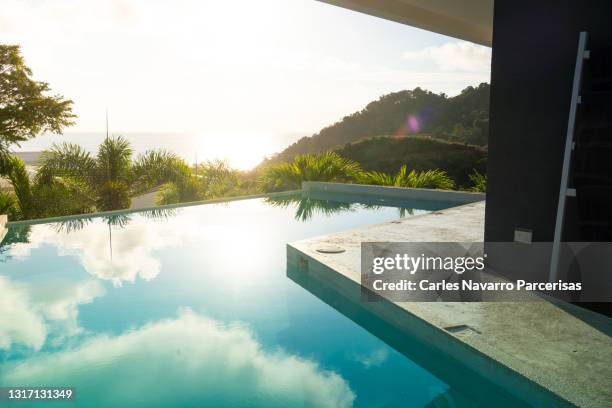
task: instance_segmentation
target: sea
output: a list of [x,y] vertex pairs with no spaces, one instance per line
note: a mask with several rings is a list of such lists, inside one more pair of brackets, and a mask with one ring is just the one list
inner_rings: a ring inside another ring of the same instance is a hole
[[[216,159],[225,160],[233,167],[242,170],[248,170],[254,167],[267,157],[282,149],[297,139],[297,136],[274,137],[259,136],[255,137],[240,136],[226,137],[206,137],[193,133],[131,132],[133,133],[111,133],[110,136],[122,136],[130,142],[135,156],[151,149],[164,149],[173,152],[190,164],[199,163]],[[43,134],[35,138],[22,143],[19,147],[14,147],[13,151],[23,158],[30,165],[34,164],[40,152],[51,147],[54,143],[58,144],[64,142],[72,143],[80,145],[86,150],[95,154],[100,144],[106,136],[106,132],[98,132],[78,133],[74,132],[61,135],[49,134]]]

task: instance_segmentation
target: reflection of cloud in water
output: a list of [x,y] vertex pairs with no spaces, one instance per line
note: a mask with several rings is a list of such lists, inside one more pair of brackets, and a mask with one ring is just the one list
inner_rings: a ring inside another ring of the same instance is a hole
[[134,282],[137,277],[147,280],[154,279],[160,272],[161,264],[151,252],[164,248],[178,245],[181,241],[181,233],[190,228],[184,229],[175,222],[171,224],[151,221],[141,217],[137,217],[125,228],[111,226],[109,232],[109,225],[101,220],[93,222],[82,229],[72,230],[71,232],[59,231],[51,225],[39,225],[32,228],[28,243],[16,243],[10,249],[10,256],[17,260],[28,258],[32,249],[37,248],[44,244],[57,247],[58,256],[74,256],[78,258],[86,271],[100,279],[112,281],[114,285],[118,286],[125,282]]
[[35,309],[30,303],[28,294],[26,290],[15,285],[7,278],[0,276],[0,317],[0,349],[9,349],[12,344],[21,344],[38,350],[42,345],[46,337],[46,330],[42,316]]
[[9,349],[14,345],[22,345],[37,350],[42,347],[50,331],[62,336],[75,335],[81,331],[78,325],[78,308],[80,304],[90,303],[94,298],[102,295],[104,290],[100,283],[91,280],[73,283],[67,282],[61,282],[57,285],[42,288],[13,282],[6,277],[0,275],[0,341],[0,349]]
[[367,354],[357,354],[352,358],[356,361],[360,363],[367,369],[373,367],[377,367],[383,364],[387,359],[389,355],[389,350],[380,348],[382,349],[376,349],[371,352]]
[[100,336],[92,339],[77,348],[32,358],[1,370],[0,383],[10,385],[70,384],[78,389],[78,399],[88,401],[88,406],[179,406],[187,404],[195,406],[239,406],[247,403],[251,406],[293,406],[342,407],[351,405],[355,396],[346,381],[336,373],[322,370],[315,362],[289,355],[282,351],[265,351],[248,330],[236,325],[226,325],[200,316],[190,311],[184,311],[175,319],[160,321],[115,337]]

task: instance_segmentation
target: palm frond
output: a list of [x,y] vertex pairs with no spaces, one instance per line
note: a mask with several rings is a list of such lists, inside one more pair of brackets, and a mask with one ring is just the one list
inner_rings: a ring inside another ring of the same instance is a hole
[[12,184],[14,193],[16,200],[16,209],[20,217],[26,219],[34,216],[34,202],[29,175],[24,162],[17,156],[10,155],[6,157],[5,169],[6,171],[6,176]]
[[360,177],[361,171],[360,165],[356,162],[342,157],[334,152],[326,152],[318,155],[299,155],[295,157],[292,163],[282,163],[270,166],[264,170],[258,181],[258,186],[260,190],[265,192],[280,191],[300,188],[303,181],[342,182],[352,181],[356,180]]
[[438,169],[423,171],[419,172],[415,170],[408,171],[407,166],[403,165],[395,176],[382,172],[375,171],[362,173],[358,179],[359,183],[364,184],[410,188],[452,189],[454,188],[455,184],[445,171]]
[[435,169],[418,172],[415,170],[407,171],[407,166],[404,165],[396,175],[394,179],[394,185],[398,187],[419,188],[442,189],[450,189],[454,188],[455,184],[445,171],[439,169]]
[[51,183],[55,177],[70,178],[93,185],[94,181],[96,163],[95,159],[79,145],[68,143],[61,144],[53,144],[51,148],[42,152],[38,162],[39,168],[36,177],[36,183],[47,184]]
[[373,171],[374,172],[365,172],[361,174],[358,180],[359,183],[364,184],[386,186],[394,186],[394,180],[392,176],[386,173]]
[[131,173],[132,189],[136,192],[142,192],[161,185],[168,182],[176,182],[190,177],[190,170],[187,164],[175,154],[165,150],[150,150],[138,156],[132,166]]

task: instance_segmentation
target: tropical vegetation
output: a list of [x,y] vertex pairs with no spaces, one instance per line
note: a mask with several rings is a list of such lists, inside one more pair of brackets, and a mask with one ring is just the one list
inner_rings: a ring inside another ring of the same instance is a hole
[[473,170],[473,174],[472,172],[469,177],[472,182],[473,186],[472,185],[471,191],[478,192],[486,192],[487,184],[487,179],[486,175],[484,175],[476,170]]
[[412,170],[408,171],[407,165],[403,165],[397,174],[393,175],[387,173],[377,172],[365,172],[360,175],[358,181],[363,184],[367,184],[398,187],[415,188],[442,189],[450,190],[455,187],[454,181],[449,177],[447,173],[442,170],[436,169],[419,172]]
[[41,132],[60,133],[64,127],[72,125],[75,116],[72,112],[72,101],[65,99],[60,95],[50,95],[50,89],[47,83],[33,80],[31,70],[25,64],[18,45],[0,45],[0,176],[9,180],[13,187],[12,192],[0,192],[0,213],[6,213],[13,219],[29,218],[54,215],[58,212],[73,211],[78,212],[82,211],[80,202],[66,198],[76,194],[79,187],[67,181],[54,180],[48,183],[32,182],[23,161],[9,153],[11,146],[35,137]]
[[259,180],[259,188],[264,192],[270,192],[299,189],[303,181],[347,182],[388,186],[419,188],[444,189],[453,189],[455,184],[445,171],[438,169],[424,171],[408,170],[406,165],[401,166],[398,173],[394,175],[382,172],[369,172],[363,171],[358,163],[349,159],[345,159],[334,152],[328,152],[317,155],[298,155],[293,162],[271,165],[263,170]]
[[133,151],[129,142],[122,136],[106,138],[99,147],[95,157],[77,145],[65,143],[53,146],[50,150],[43,152],[40,161],[40,166],[36,178],[44,182],[51,182],[58,179],[71,181],[81,186],[90,198],[87,202],[98,210],[106,211],[126,208],[130,206],[132,196],[140,194],[165,183],[171,183],[176,186],[180,200],[188,201],[197,195],[196,190],[191,181],[191,174],[188,165],[175,154],[162,150],[148,151],[132,160]]
[[15,156],[9,156],[6,160],[7,167],[4,173],[13,187],[13,191],[9,193],[5,192],[0,195],[0,203],[12,219],[26,219],[129,208],[132,197],[164,183],[172,183],[177,186],[179,199],[187,201],[195,196],[189,181],[191,176],[189,168],[180,158],[171,153],[163,151],[151,151],[141,155],[133,162],[131,144],[121,136],[114,138],[106,138],[100,146],[95,157],[78,145],[65,143],[57,145],[42,153],[36,175],[30,177],[22,160]]
[[435,169],[443,170],[452,178],[459,189],[469,189],[472,184],[469,176],[475,169],[481,173],[486,173],[487,152],[484,147],[455,142],[444,141],[427,135],[410,135],[408,136],[379,136],[352,143],[335,150],[341,156],[359,163],[364,171],[372,171],[388,173],[396,173],[401,166],[406,165],[410,170],[423,171]]
[[264,169],[258,181],[258,185],[261,191],[270,192],[299,189],[303,181],[344,182],[356,181],[360,176],[362,172],[360,165],[356,162],[342,157],[334,152],[326,152],[316,155],[307,154],[298,156],[290,163],[281,163],[269,166]]

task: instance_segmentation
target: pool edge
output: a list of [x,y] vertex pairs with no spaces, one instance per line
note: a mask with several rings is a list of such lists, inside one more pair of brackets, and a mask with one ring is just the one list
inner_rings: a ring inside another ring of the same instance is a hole
[[317,191],[322,192],[371,196],[387,198],[406,199],[426,201],[437,201],[450,203],[456,205],[467,204],[485,200],[486,196],[484,193],[467,191],[401,187],[359,184],[306,181],[302,183],[302,191],[307,192]]
[[64,216],[15,221],[6,221],[6,227],[22,225],[33,225],[51,223],[82,218],[99,218],[118,215],[131,214],[150,211],[175,209],[179,208],[221,203],[271,197],[280,197],[288,195],[300,194],[302,190],[288,190],[288,191],[260,194],[239,196],[188,202],[143,208],[131,209],[127,209],[79,214]]

